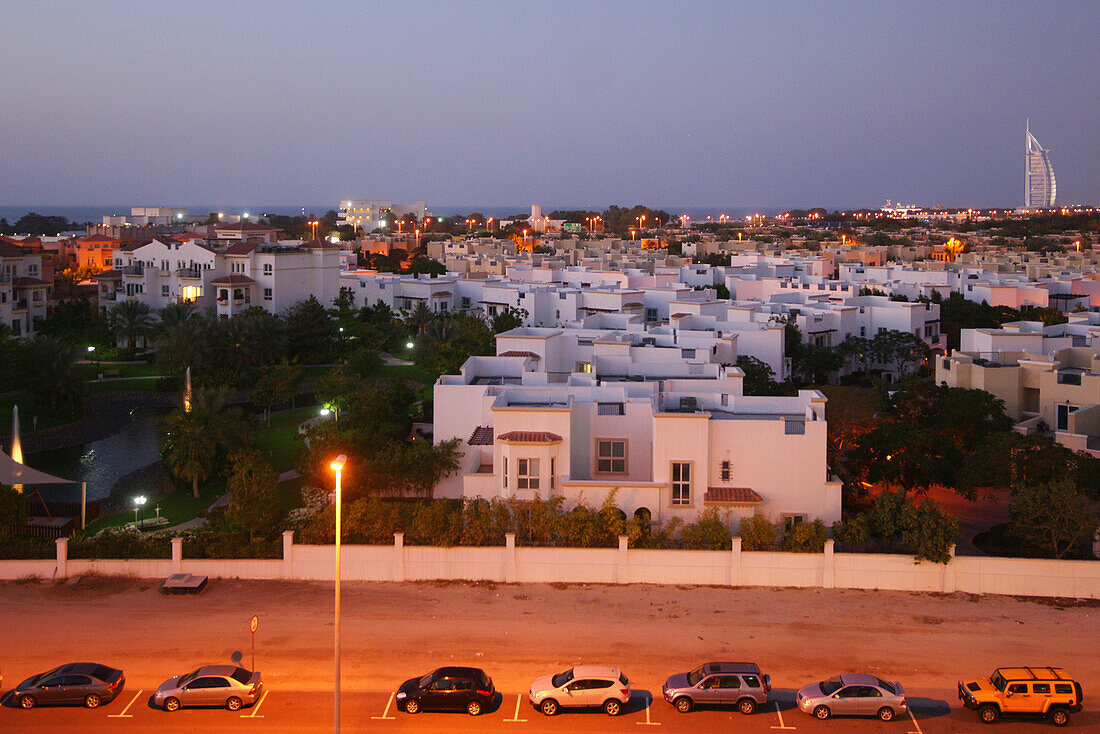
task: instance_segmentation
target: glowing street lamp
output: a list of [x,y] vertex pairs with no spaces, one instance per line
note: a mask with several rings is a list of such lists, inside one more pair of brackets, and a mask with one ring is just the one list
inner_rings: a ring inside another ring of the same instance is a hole
[[141,507],[145,505],[148,499],[144,496],[135,496],[133,500],[135,516],[135,525],[139,524],[138,523],[138,515]]
[[340,702],[341,694],[340,647],[341,640],[340,629],[340,607],[341,595],[340,591],[341,573],[341,474],[347,459],[346,455],[341,454],[330,463],[330,468],[335,474],[335,549],[334,588],[334,733],[339,734],[340,730]]

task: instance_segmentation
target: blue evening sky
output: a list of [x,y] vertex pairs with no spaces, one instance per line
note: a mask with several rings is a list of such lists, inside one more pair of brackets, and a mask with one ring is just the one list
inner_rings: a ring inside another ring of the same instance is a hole
[[336,203],[343,198],[425,199],[432,205],[604,205],[827,207],[880,206],[886,198],[930,205],[1011,206],[1022,204],[1024,120],[1052,154],[1061,203],[1100,202],[1100,43],[1100,2],[641,2],[426,2],[42,1],[3,0],[0,11],[0,204]]

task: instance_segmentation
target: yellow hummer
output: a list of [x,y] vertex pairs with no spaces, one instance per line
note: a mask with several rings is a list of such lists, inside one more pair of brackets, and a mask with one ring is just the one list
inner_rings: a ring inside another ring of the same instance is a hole
[[1007,667],[997,669],[989,677],[958,684],[958,696],[966,708],[977,710],[980,719],[985,723],[993,723],[1001,716],[1023,716],[1046,717],[1056,726],[1064,726],[1068,724],[1070,713],[1081,711],[1083,692],[1080,684],[1060,668],[1046,667]]

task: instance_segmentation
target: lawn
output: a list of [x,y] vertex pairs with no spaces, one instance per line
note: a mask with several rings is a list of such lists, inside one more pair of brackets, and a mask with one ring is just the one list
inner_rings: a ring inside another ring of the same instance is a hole
[[[216,480],[200,486],[200,499],[194,499],[190,486],[172,491],[163,497],[146,505],[141,513],[141,517],[150,518],[155,517],[154,507],[160,506],[160,516],[168,518],[170,526],[194,519],[226,491],[226,479],[219,476]],[[124,513],[100,518],[89,524],[85,532],[90,537],[104,528],[121,526],[134,521],[133,510]]]
[[162,374],[155,364],[145,363],[123,363],[97,362],[90,364],[83,363],[77,365],[87,380],[95,380],[100,374],[110,371],[118,371],[117,377],[127,378],[132,377],[148,377],[157,376]]
[[103,381],[86,383],[87,394],[97,394],[111,392],[138,391],[156,391],[160,377],[141,377],[135,379]]
[[379,370],[379,375],[383,377],[395,378],[400,377],[416,382],[424,386],[432,386],[439,377],[431,373],[416,365],[385,365]]
[[298,425],[305,420],[319,414],[317,405],[272,413],[270,428],[262,424],[253,441],[256,448],[261,450],[279,473],[293,469],[296,465],[299,453],[304,445],[298,433]]

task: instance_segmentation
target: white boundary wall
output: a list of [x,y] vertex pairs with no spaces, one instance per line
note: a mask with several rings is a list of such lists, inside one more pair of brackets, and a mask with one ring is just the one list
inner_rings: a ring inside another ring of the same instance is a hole
[[[826,542],[825,553],[741,552],[741,538],[734,538],[730,551],[628,550],[626,536],[620,537],[618,548],[599,549],[515,547],[514,536],[508,535],[505,547],[406,547],[400,533],[392,546],[342,545],[342,579],[349,581],[399,581],[458,580],[514,583],[673,584],[724,586],[804,587],[989,594],[1100,599],[1100,561],[1071,561],[953,556],[949,564],[918,563],[910,556],[879,554],[835,553],[832,540]],[[56,560],[0,560],[0,581],[34,577],[59,579],[89,573],[163,579],[174,573],[193,573],[218,578],[311,580],[333,580],[334,546],[296,545],[290,532],[283,535],[283,559],[274,560],[232,559],[224,560],[184,559],[182,539],[173,539],[171,560],[84,560],[68,558],[68,539],[58,539]]]

